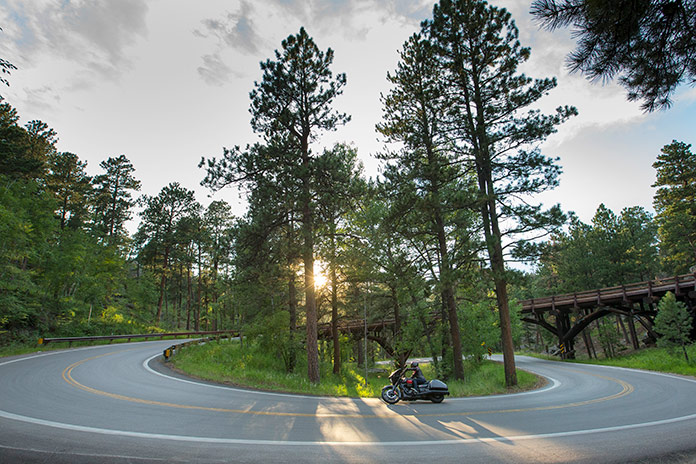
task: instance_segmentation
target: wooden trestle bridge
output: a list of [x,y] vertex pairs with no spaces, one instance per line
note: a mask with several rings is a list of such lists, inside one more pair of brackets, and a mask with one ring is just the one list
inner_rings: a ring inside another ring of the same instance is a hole
[[[653,329],[654,318],[657,313],[657,301],[668,292],[674,293],[678,300],[685,302],[689,310],[696,316],[696,273],[612,287],[525,300],[521,301],[523,321],[537,325],[551,332],[558,340],[559,354],[564,358],[574,358],[575,338],[595,320],[608,315],[616,315],[627,316],[627,323],[633,348],[638,350],[639,344],[636,322],[642,326],[650,338],[656,339],[657,335]],[[366,322],[362,319],[344,320],[338,322],[338,331],[358,338],[365,337],[378,343],[391,355],[395,354],[388,337],[383,331],[386,327],[393,330],[395,322],[394,318],[385,318]],[[327,339],[331,337],[332,329],[330,323],[318,324],[319,337]],[[696,326],[691,336],[696,339]],[[440,315],[434,314],[430,318],[436,318]]]
[[638,339],[635,322],[643,326],[650,337],[656,340],[657,336],[652,329],[659,299],[668,292],[674,293],[678,300],[685,302],[692,315],[696,312],[696,273],[618,286],[532,299],[521,301],[523,321],[541,326],[554,334],[558,339],[558,343],[562,357],[574,357],[575,338],[592,322],[604,316],[613,314],[627,316],[631,341],[634,349],[638,348]]

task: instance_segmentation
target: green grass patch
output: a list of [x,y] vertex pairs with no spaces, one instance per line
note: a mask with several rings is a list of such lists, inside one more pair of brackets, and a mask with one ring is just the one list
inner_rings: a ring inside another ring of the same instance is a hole
[[[586,359],[567,360],[574,362],[622,367],[655,371],[683,375],[696,376],[696,344],[693,344],[686,348],[690,361],[687,362],[681,349],[676,350],[664,348],[646,348],[612,358]],[[559,361],[559,357],[553,357],[531,353],[523,353],[541,358]]]
[[[321,379],[319,384],[313,385],[307,380],[306,365],[303,359],[298,359],[298,365],[294,373],[286,373],[277,357],[247,348],[240,347],[239,342],[222,342],[188,347],[182,350],[170,361],[175,368],[185,373],[202,379],[257,389],[326,396],[347,397],[379,397],[383,386],[389,383],[388,377],[391,367],[377,365],[368,370],[367,382],[365,382],[365,370],[354,363],[344,363],[340,374],[333,374],[331,363],[322,363],[320,367]],[[532,389],[541,383],[538,377],[530,373],[518,370],[518,386],[511,390],[505,387],[504,370],[501,364],[489,361],[478,363],[467,363],[465,381],[446,381],[452,396],[478,396],[505,393]],[[420,365],[427,378],[434,379],[433,368],[428,364],[424,363]]]
[[16,343],[4,346],[0,346],[0,358],[4,357],[15,356],[50,350],[53,349],[59,349],[62,347],[53,347],[43,346],[35,344],[32,345],[28,344]]
[[684,375],[696,376],[696,345],[692,345],[686,348],[689,356],[689,361],[687,362],[681,349],[675,351],[665,348],[647,348],[624,355],[606,359],[595,359],[577,360],[576,362],[590,363],[647,370]]

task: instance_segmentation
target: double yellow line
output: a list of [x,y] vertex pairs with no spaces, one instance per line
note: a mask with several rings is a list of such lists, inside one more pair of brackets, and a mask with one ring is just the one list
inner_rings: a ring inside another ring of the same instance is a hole
[[118,400],[142,404],[181,409],[264,416],[306,417],[325,418],[377,418],[410,416],[425,417],[471,416],[492,414],[511,413],[550,410],[583,406],[613,400],[627,395],[634,391],[634,387],[628,383],[619,379],[593,374],[572,369],[567,370],[588,375],[617,383],[622,387],[621,391],[612,395],[589,400],[563,404],[524,408],[472,411],[450,412],[419,414],[420,413],[403,414],[387,408],[388,414],[320,413],[279,412],[275,411],[260,411],[248,409],[235,409],[179,404],[138,398],[102,391],[82,384],[75,380],[72,375],[74,369],[84,363],[117,353],[115,352],[92,357],[76,362],[65,368],[61,377],[69,384],[86,392]]

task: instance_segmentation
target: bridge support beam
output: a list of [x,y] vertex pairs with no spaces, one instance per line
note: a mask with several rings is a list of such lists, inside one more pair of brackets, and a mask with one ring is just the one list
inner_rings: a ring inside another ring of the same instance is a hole
[[574,336],[568,336],[571,331],[571,326],[570,313],[566,311],[556,311],[555,317],[556,321],[556,332],[559,342],[558,344],[561,358],[564,359],[575,359],[574,340]]

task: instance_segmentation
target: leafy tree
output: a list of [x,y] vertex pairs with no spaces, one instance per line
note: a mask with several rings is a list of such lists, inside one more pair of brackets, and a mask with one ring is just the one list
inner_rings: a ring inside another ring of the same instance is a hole
[[693,319],[686,307],[684,303],[677,301],[673,293],[669,292],[662,297],[658,305],[658,312],[654,322],[654,329],[660,336],[657,341],[658,346],[668,348],[681,347],[686,360],[689,360],[686,349],[686,345],[690,343],[689,335],[691,331]]
[[[548,210],[519,199],[556,187],[560,170],[553,160],[542,155],[537,146],[555,131],[556,126],[578,112],[573,107],[559,107],[554,115],[545,115],[528,108],[556,86],[556,79],[533,79],[517,72],[518,66],[530,57],[530,49],[521,46],[518,40],[518,31],[508,12],[478,0],[442,0],[434,7],[432,20],[424,22],[424,27],[433,43],[446,74],[446,85],[451,93],[449,106],[451,130],[464,158],[469,160],[478,182],[479,208],[498,304],[507,386],[516,385],[516,378],[505,265],[505,247],[522,244],[517,240],[545,236],[547,230],[560,226],[565,219],[558,205]],[[518,252],[528,251],[518,247]]]
[[31,180],[17,179],[12,180],[0,174],[0,260],[0,327],[15,331],[35,328],[40,324],[41,300],[43,290],[37,281],[37,274],[41,272],[40,263],[49,251],[57,226],[53,215],[55,203],[49,194],[41,189],[37,183]]
[[688,273],[690,267],[696,264],[696,156],[690,149],[691,145],[682,142],[674,141],[670,144],[665,146],[653,166],[656,170],[657,178],[653,186],[658,188],[655,194],[653,202],[657,214],[656,219],[659,226],[660,250],[665,268],[672,274]]
[[585,224],[573,215],[567,233],[560,232],[555,234],[540,259],[540,274],[545,281],[548,294],[581,291],[648,280],[654,278],[658,271],[656,225],[650,214],[641,207],[626,207],[618,216],[602,204],[597,209],[591,224]]
[[394,351],[392,355],[399,365],[404,365],[408,357],[420,343],[424,333],[435,363],[439,366],[438,359],[443,345],[439,339],[440,331],[435,329],[430,315],[438,309],[430,296],[432,292],[425,276],[428,266],[409,245],[408,239],[401,234],[395,221],[388,219],[396,196],[385,195],[385,190],[373,183],[369,186],[358,207],[348,217],[348,230],[350,241],[346,254],[345,272],[348,282],[353,282],[353,293],[348,292],[346,306],[361,309],[355,313],[355,317],[363,318],[365,301],[369,296],[371,301],[369,318],[379,319],[393,318],[395,323],[391,334],[383,333],[377,341],[382,344],[390,344]]
[[610,80],[618,76],[620,82],[628,91],[628,99],[632,101],[642,100],[642,108],[647,111],[670,107],[671,96],[681,83],[696,84],[696,2],[692,0],[616,0],[609,2],[589,0],[535,0],[532,4],[531,12],[541,24],[550,30],[571,26],[574,37],[578,39],[577,48],[568,56],[568,65],[571,71],[580,71],[592,80]]
[[642,207],[637,206],[624,208],[619,218],[619,235],[625,248],[624,258],[628,272],[625,281],[646,281],[655,278],[659,272],[657,224],[653,216]]
[[118,238],[123,238],[125,234],[125,224],[132,216],[131,208],[136,205],[131,194],[140,190],[141,182],[132,175],[136,169],[124,154],[117,157],[110,157],[106,160],[101,162],[100,166],[105,172],[94,177],[93,182],[95,193],[94,203],[95,221],[95,226],[98,230],[100,236],[105,237],[108,242],[114,244]]
[[211,280],[212,289],[213,293],[212,298],[213,305],[217,306],[221,294],[224,293],[220,280],[221,266],[228,262],[228,256],[231,250],[232,242],[232,225],[233,217],[230,205],[223,201],[220,200],[212,202],[206,209],[203,215],[202,222],[205,232],[204,248],[209,258],[212,273]]
[[[41,167],[45,170],[47,166],[47,162],[50,156],[56,152],[56,145],[58,141],[57,133],[45,123],[39,120],[31,120],[25,126],[28,137],[27,154],[31,159],[37,160],[41,163]],[[43,170],[40,174],[46,174]]]

